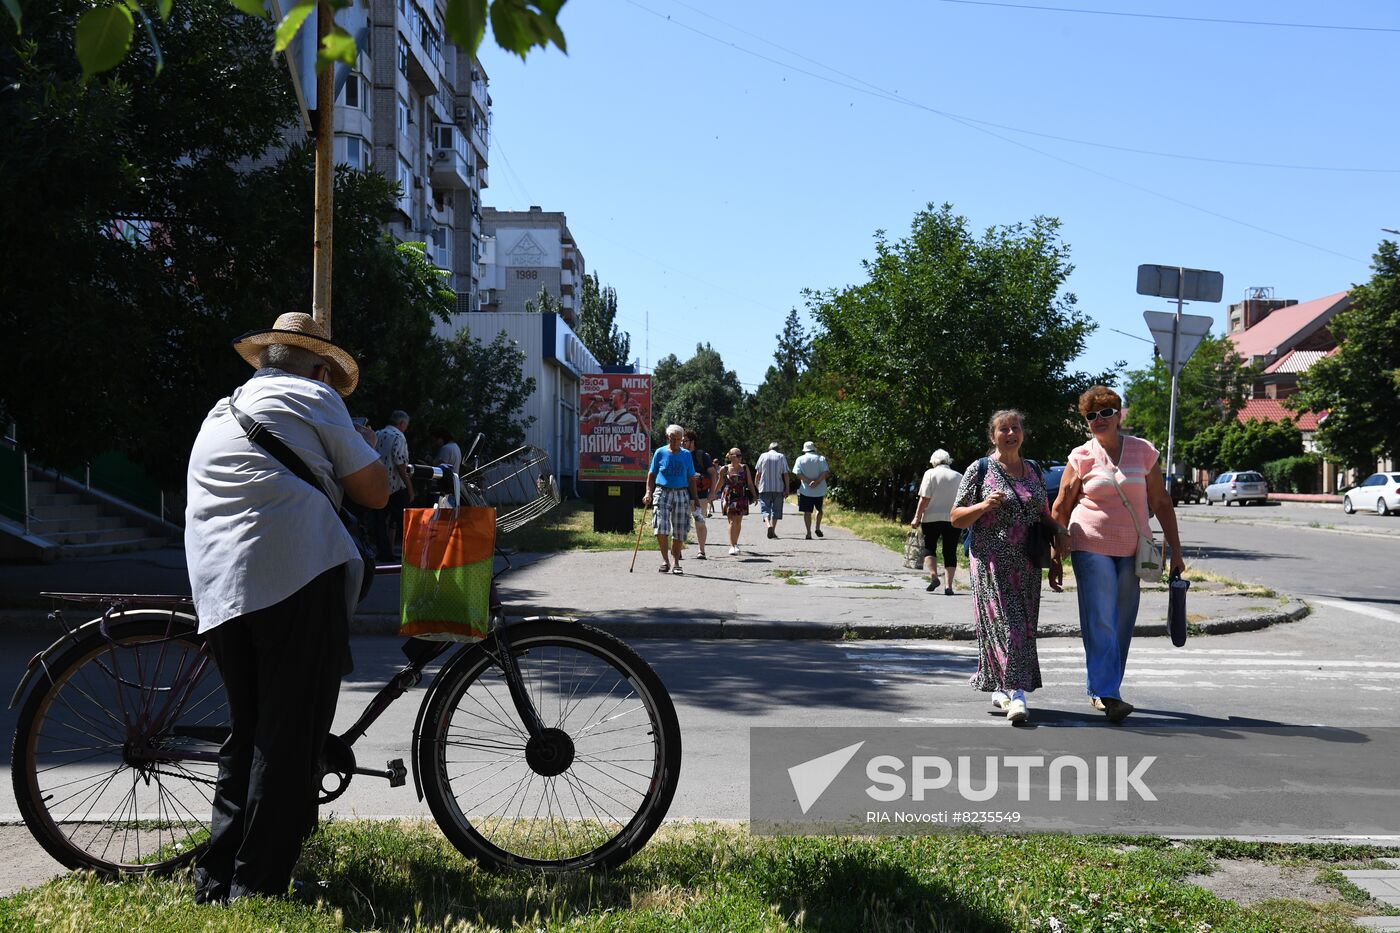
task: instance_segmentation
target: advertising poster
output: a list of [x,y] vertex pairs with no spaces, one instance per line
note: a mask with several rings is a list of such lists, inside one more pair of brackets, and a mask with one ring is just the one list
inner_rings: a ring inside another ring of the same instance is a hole
[[580,480],[645,481],[650,459],[651,399],[651,374],[584,374],[580,381],[579,423],[580,427]]

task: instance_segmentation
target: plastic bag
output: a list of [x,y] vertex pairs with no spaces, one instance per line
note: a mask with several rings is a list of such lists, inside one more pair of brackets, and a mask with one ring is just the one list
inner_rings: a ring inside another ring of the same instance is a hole
[[435,640],[474,641],[485,637],[490,624],[490,591],[493,572],[496,509],[478,507],[405,509],[403,557],[401,576],[401,635]]

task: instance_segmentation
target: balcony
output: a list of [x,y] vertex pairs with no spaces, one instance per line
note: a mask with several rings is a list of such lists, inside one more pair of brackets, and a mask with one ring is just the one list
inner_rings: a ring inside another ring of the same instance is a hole
[[485,189],[489,187],[488,166],[483,162],[478,165],[476,172],[476,176],[479,189]]
[[431,177],[435,187],[447,189],[471,189],[473,172],[466,143],[459,128],[450,124],[437,124],[433,131],[433,153]]
[[407,17],[400,34],[401,54],[405,53],[405,73],[411,85],[423,96],[436,95],[442,83],[441,74],[441,54],[439,45],[433,42],[431,36],[426,35],[415,7],[409,6],[415,15]]

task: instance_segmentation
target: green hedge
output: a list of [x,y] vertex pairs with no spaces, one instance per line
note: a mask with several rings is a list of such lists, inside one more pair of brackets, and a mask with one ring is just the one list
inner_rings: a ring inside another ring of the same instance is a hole
[[1287,457],[1264,463],[1261,469],[1271,491],[1293,493],[1314,493],[1318,491],[1319,473],[1321,458],[1315,454]]

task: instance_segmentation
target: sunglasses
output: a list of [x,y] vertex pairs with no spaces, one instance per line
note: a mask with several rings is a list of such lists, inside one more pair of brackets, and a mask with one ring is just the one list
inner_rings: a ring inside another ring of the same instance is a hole
[[1106,419],[1111,417],[1117,413],[1119,409],[1111,408],[1105,408],[1095,411],[1086,412],[1084,416],[1087,422],[1092,422],[1101,418]]

